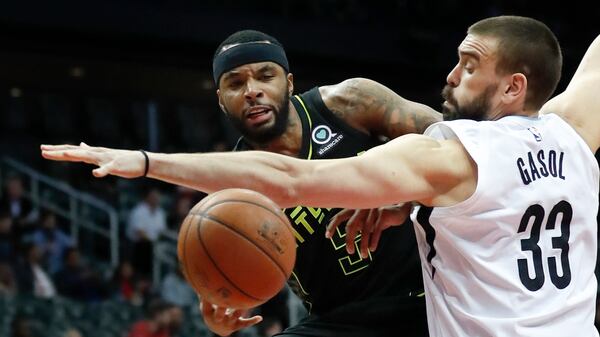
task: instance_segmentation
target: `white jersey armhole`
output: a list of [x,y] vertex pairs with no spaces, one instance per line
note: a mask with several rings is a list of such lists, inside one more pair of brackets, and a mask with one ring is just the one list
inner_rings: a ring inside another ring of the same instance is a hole
[[580,134],[575,130],[575,128],[559,115],[555,113],[549,112],[541,116],[549,118],[555,118],[559,123],[563,124],[565,129],[573,135],[573,138],[585,148],[588,149],[587,153],[591,162],[595,163],[595,170],[598,177],[600,170],[600,168],[594,154]]
[[477,185],[474,193],[465,200],[454,205],[448,206],[435,206],[436,214],[460,215],[470,213],[476,206],[483,193],[482,183],[486,177],[483,173],[486,171],[482,168],[487,164],[489,153],[486,152],[485,147],[483,143],[486,142],[485,129],[480,126],[478,122],[467,120],[456,120],[458,121],[436,123],[427,128],[424,134],[438,140],[449,140],[456,139],[460,142],[476,165],[477,169]]

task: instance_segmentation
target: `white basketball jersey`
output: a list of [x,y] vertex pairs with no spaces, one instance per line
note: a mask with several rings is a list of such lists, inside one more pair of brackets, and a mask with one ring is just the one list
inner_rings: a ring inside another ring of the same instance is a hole
[[594,323],[596,291],[595,267],[597,247],[597,220],[599,184],[599,169],[593,154],[580,136],[556,114],[531,118],[511,116],[494,122],[456,121],[436,123],[427,129],[426,134],[437,139],[459,139],[477,165],[478,179],[476,190],[467,200],[451,207],[417,207],[412,214],[418,240],[425,285],[430,336],[435,337],[482,337],[486,336],[509,337],[587,337],[598,336]]

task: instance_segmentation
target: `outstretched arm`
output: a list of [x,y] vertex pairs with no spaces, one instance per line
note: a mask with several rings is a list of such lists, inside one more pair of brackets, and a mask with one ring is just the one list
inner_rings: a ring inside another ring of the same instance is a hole
[[599,93],[600,83],[600,35],[591,44],[583,58],[576,72],[565,91],[552,99],[542,107],[541,113],[556,113],[566,120],[582,137],[590,147],[592,152],[596,152],[600,146],[600,97]]
[[324,86],[318,88],[326,106],[337,116],[355,128],[373,136],[381,136],[391,139],[410,133],[417,133],[422,134],[429,125],[442,120],[442,115],[428,106],[405,99],[380,83],[365,78],[351,78],[336,85]]
[[[282,207],[289,207],[301,204],[309,206],[355,208],[372,208],[406,201],[417,200],[427,204],[449,203],[454,198],[462,198],[457,191],[462,191],[465,181],[473,182],[474,164],[460,143],[456,141],[437,141],[429,137],[418,135],[410,135],[398,138],[384,145],[371,149],[361,156],[343,159],[308,161],[268,152],[252,151],[232,153],[177,154],[148,153],[150,160],[148,176],[171,183],[186,186],[209,193],[222,189],[236,187],[255,190],[269,196]],[[42,154],[45,158],[53,160],[84,162],[100,166],[93,171],[95,176],[100,177],[110,174],[130,178],[142,176],[144,171],[144,158],[141,152],[82,146],[62,145],[56,146],[42,145]]]

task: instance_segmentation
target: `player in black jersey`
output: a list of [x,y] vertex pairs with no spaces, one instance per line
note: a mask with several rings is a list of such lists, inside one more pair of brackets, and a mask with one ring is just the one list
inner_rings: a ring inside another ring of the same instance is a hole
[[[344,81],[336,85],[320,86],[298,95],[293,95],[293,79],[283,47],[273,37],[257,31],[240,31],[227,38],[217,49],[213,62],[213,70],[220,107],[243,136],[236,145],[236,150],[264,150],[304,159],[320,159],[353,157],[387,140],[409,133],[421,133],[431,124],[441,120],[441,115],[429,107],[402,98],[381,84],[370,80],[357,78]],[[276,336],[329,336],[342,337],[427,336],[426,314],[421,270],[413,226],[400,226],[387,230],[382,236],[376,252],[348,253],[343,228],[329,239],[324,239],[326,226],[339,209],[316,208],[297,206],[285,210],[292,224],[298,245],[296,264],[290,282],[291,288],[303,301],[309,313],[308,317]],[[226,336],[238,330],[260,322],[261,316],[243,317],[240,311],[232,311],[202,301],[202,314],[209,329],[222,336]],[[405,213],[380,208],[381,216],[398,224],[405,220]],[[358,235],[352,247],[359,247],[362,239]],[[370,213],[358,211],[355,216],[360,217]]]
[[[438,129],[445,125],[478,125],[480,129],[502,128],[516,119],[533,124],[540,120],[553,120],[565,125],[553,128],[570,134],[552,139],[552,133],[545,133],[550,140],[581,148],[577,155],[586,159],[600,147],[600,102],[595,91],[600,85],[600,35],[592,43],[566,90],[539,108],[554,89],[558,76],[547,82],[548,69],[560,69],[560,63],[548,63],[540,52],[556,60],[557,48],[541,49],[536,53],[529,52],[532,39],[523,38],[521,44],[505,44],[495,32],[497,28],[513,36],[522,37],[532,31],[521,26],[533,19],[514,17],[499,17],[480,21],[459,47],[460,61],[447,78],[451,93],[445,92],[445,108],[452,112],[466,111],[464,105],[482,107],[474,110],[480,117],[495,119],[508,115],[507,119],[486,122],[458,121],[440,125],[433,129],[436,137],[451,138],[447,140],[419,135],[408,135],[368,151],[364,156],[334,160],[310,161],[264,152],[171,155],[67,145],[42,146],[43,156],[48,159],[86,162],[98,165],[93,174],[99,178],[109,174],[128,178],[146,176],[191,187],[208,192],[233,186],[258,189],[283,206],[288,207],[303,202],[324,206],[375,207],[403,201],[417,200],[426,205],[440,207],[460,223],[481,225],[472,214],[505,225],[504,211],[515,209],[502,206],[515,195],[495,199],[483,199],[489,208],[482,213],[472,207],[481,203],[477,165],[461,141],[453,139],[458,134]],[[506,275],[484,268],[479,262],[463,264],[469,275],[463,274],[461,266],[452,271],[458,282],[433,283],[433,273],[427,278],[429,287],[445,287],[438,296],[428,297],[434,304],[428,309],[441,320],[432,320],[432,333],[441,336],[459,331],[484,331],[480,335],[494,334],[499,326],[511,333],[501,335],[530,335],[548,332],[548,322],[555,326],[562,324],[563,331],[578,331],[591,321],[594,306],[590,306],[596,286],[587,264],[587,273],[577,275],[591,285],[586,300],[568,301],[570,294],[581,296],[579,289],[566,288],[569,296],[558,296],[570,307],[545,305],[551,309],[534,313],[543,319],[532,320],[531,307],[541,308],[549,297],[542,297],[542,305],[521,305],[513,298],[535,297],[512,284],[507,287]],[[363,336],[376,335],[398,336],[402,333],[397,327],[403,326],[402,313],[387,322],[393,328],[370,330],[363,317],[370,311],[382,312],[378,301],[376,306],[347,304],[340,308],[356,308],[344,317],[354,322],[347,323],[331,319],[330,313],[317,314],[300,324],[300,332],[291,331],[286,335],[343,336],[348,332]],[[475,237],[469,235],[472,229],[454,226],[437,226],[445,229],[444,246],[479,244],[480,248],[489,244],[489,240],[478,243],[478,235],[498,241],[497,233],[477,226]],[[489,307],[489,302],[477,302],[477,292],[469,294],[473,282],[494,287],[497,291],[492,294],[496,301],[509,304]],[[503,129],[516,133],[522,131],[526,137],[508,135],[505,139],[532,146],[543,137],[533,127],[521,130],[513,128],[519,122]],[[501,62],[506,55],[498,51],[523,50],[529,51],[512,53],[535,61],[544,60],[538,67],[528,67],[521,73],[522,63]],[[576,165],[584,161],[579,157],[571,167],[589,169],[587,176],[594,184],[585,183],[572,190],[591,191],[582,186],[598,186],[598,167],[593,165]],[[461,128],[461,134],[474,135],[503,147],[502,140],[476,132],[478,127]],[[589,206],[578,218],[579,223],[595,231],[589,220],[597,210]],[[468,145],[478,157],[491,158],[483,143],[470,141]],[[595,248],[594,235],[578,235],[573,244],[589,244]],[[468,232],[466,240],[457,235],[455,241],[447,234],[458,230]],[[511,184],[495,184],[495,175],[485,182],[512,191]],[[473,306],[474,310],[454,310],[461,305]],[[429,233],[420,232],[421,239],[429,241]],[[542,204],[551,200],[543,197],[535,199]],[[491,315],[481,315],[482,308],[488,308]],[[530,95],[532,88],[546,88]],[[478,282],[482,275],[491,282]],[[423,262],[429,262],[433,247]],[[495,166],[494,157],[485,164]],[[513,307],[527,313],[520,316]],[[575,184],[584,173],[574,177]],[[326,283],[328,275],[319,275]],[[456,297],[461,292],[471,296]],[[547,191],[564,191],[550,187]],[[593,200],[587,194],[582,200]],[[452,207],[462,202],[462,208]],[[251,174],[253,180],[243,179]],[[499,191],[493,186],[491,194]],[[518,318],[522,325],[514,325]],[[497,172],[494,167],[486,172]],[[328,100],[322,94],[326,107]]]
[[[403,99],[381,84],[365,79],[351,79],[335,85],[317,87],[298,95],[293,95],[293,79],[283,48],[277,40],[261,32],[247,30],[232,34],[217,48],[213,62],[214,77],[220,106],[231,122],[243,135],[236,146],[237,151],[255,149],[280,153],[303,159],[341,158],[355,156],[389,139],[408,133],[422,133],[427,126],[441,119],[440,115],[429,107]],[[427,336],[421,274],[415,238],[411,226],[396,227],[385,234],[376,253],[348,254],[343,229],[329,240],[323,240],[326,225],[339,210],[298,206],[284,210],[293,225],[298,245],[296,265],[289,283],[294,292],[302,299],[310,315],[299,324],[286,330],[281,336]],[[212,330],[223,335],[258,322],[261,317],[241,318],[238,312],[225,316],[225,310],[203,303],[204,320]],[[402,214],[387,212],[387,216],[396,216],[402,219]],[[358,237],[355,244],[360,245],[362,239]],[[401,330],[397,324],[403,322]]]

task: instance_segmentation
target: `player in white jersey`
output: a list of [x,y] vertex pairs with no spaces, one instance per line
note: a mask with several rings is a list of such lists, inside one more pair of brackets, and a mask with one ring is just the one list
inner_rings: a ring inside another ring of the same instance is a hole
[[436,139],[458,139],[477,166],[477,185],[473,195],[460,203],[445,207],[418,207],[412,214],[421,256],[431,336],[571,336],[577,330],[577,336],[596,336],[597,332],[593,324],[595,312],[596,280],[594,274],[597,231],[596,215],[598,206],[598,165],[589,147],[567,123],[554,113],[538,117],[509,116],[494,122],[478,122],[463,120],[439,123],[429,128],[425,133]]
[[[283,207],[300,204],[323,207],[372,208],[414,200],[424,206],[414,215],[424,229],[418,227],[427,291],[430,331],[433,336],[597,336],[593,323],[595,293],[596,219],[599,176],[592,155],[600,146],[600,36],[592,43],[566,90],[545,104],[557,84],[561,60],[558,43],[547,27],[536,20],[510,16],[485,19],[473,25],[459,48],[459,62],[448,77],[448,86],[444,91],[446,112],[462,117],[492,120],[483,122],[463,121],[444,122],[430,127],[428,134],[403,136],[354,158],[308,161],[267,152],[251,151],[238,153],[166,154],[69,145],[42,145],[42,155],[51,160],[80,161],[99,165],[93,172],[97,178],[110,174],[128,178],[146,176],[208,192],[233,187],[250,188],[266,194]],[[367,247],[375,248],[371,241],[389,222],[368,220],[364,223],[350,222],[350,237],[360,230]]]

